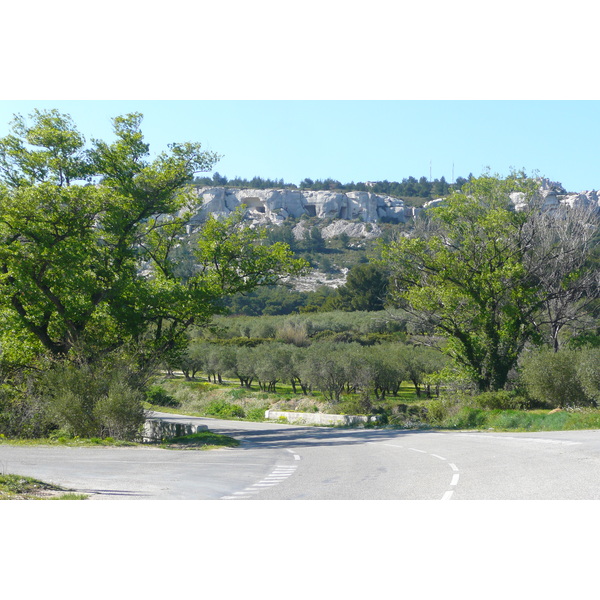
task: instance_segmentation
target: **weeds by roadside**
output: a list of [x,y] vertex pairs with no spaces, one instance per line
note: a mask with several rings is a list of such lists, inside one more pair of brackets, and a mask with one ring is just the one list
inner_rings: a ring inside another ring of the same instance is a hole
[[170,449],[196,449],[207,450],[225,447],[236,447],[240,445],[239,441],[228,436],[213,433],[209,431],[202,431],[195,434],[186,435],[167,439],[160,443],[160,447]]
[[36,445],[68,446],[83,447],[112,446],[129,447],[137,445],[137,443],[128,441],[116,440],[112,437],[100,438],[95,437],[91,438],[82,438],[61,433],[47,438],[22,439],[20,438],[8,438],[0,433],[0,444],[5,443],[13,445],[25,445],[23,446]]
[[49,484],[33,478],[12,474],[0,474],[0,500],[45,500],[49,499],[56,500],[83,500],[88,498],[88,495],[75,493],[55,485]]

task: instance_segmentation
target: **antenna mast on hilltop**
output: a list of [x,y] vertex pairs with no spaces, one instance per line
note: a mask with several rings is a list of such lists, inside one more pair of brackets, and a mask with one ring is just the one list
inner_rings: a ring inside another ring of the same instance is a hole
[[433,181],[432,180],[432,171],[431,164],[432,166],[432,162],[430,159],[430,173],[429,182]]

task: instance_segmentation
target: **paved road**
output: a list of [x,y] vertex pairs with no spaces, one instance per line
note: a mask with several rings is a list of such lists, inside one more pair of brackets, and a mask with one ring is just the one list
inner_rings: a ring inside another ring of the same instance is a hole
[[[600,431],[547,432],[538,433],[449,432],[337,429],[203,419],[192,419],[198,423],[207,424],[212,431],[231,435],[243,441],[240,448],[210,451],[170,450],[150,447],[126,448],[81,448],[0,446],[0,471],[31,476],[92,494],[92,499],[196,499],[253,500],[320,499],[351,500],[408,499],[413,500],[600,499]],[[172,419],[185,419],[171,414]]]

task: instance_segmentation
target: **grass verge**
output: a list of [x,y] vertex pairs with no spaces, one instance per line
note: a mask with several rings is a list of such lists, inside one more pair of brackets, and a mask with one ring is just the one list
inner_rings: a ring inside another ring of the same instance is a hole
[[240,445],[239,441],[228,436],[213,433],[209,431],[204,431],[193,434],[171,438],[161,443],[161,447],[169,449],[197,449],[206,450],[224,447],[236,447]]
[[443,429],[472,429],[521,432],[600,429],[600,410],[596,409],[562,410],[556,412],[547,410],[489,410],[467,407],[463,407],[457,412],[436,423],[435,427]]
[[139,445],[135,442],[116,440],[110,437],[104,438],[81,438],[77,436],[63,436],[44,438],[23,439],[19,438],[7,438],[0,433],[0,444],[5,443],[13,445],[21,445],[25,446],[34,445],[46,445],[59,446],[82,447],[119,446],[129,447]]
[[0,474],[0,500],[45,500],[49,499],[54,500],[80,500],[87,499],[88,495],[75,493],[55,485],[49,484],[33,478],[11,474]]

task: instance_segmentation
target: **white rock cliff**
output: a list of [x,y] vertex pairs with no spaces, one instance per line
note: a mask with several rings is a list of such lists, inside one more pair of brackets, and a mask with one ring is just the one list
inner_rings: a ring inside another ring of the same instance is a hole
[[[210,213],[216,216],[226,216],[243,204],[247,207],[247,216],[251,221],[261,224],[281,224],[288,218],[298,219],[303,216],[316,217],[322,219],[333,219],[334,223],[323,228],[322,235],[326,238],[346,233],[351,237],[375,237],[378,233],[377,222],[405,223],[415,218],[421,210],[437,206],[443,202],[443,198],[433,200],[425,204],[423,209],[406,206],[401,199],[361,191],[343,192],[284,189],[247,189],[220,187],[205,187],[196,190],[199,200],[190,223],[191,228],[205,220]],[[596,206],[600,211],[600,198],[595,190],[569,195],[560,184],[546,179],[540,179],[540,193],[545,208],[585,206]],[[522,195],[516,192],[510,196],[516,210],[523,210],[525,206]]]
[[220,216],[228,214],[244,203],[247,208],[249,217],[256,221],[277,224],[288,218],[299,218],[305,215],[324,218],[351,220],[358,219],[366,223],[373,223],[383,220],[394,222],[405,222],[407,218],[413,218],[413,209],[405,206],[402,200],[387,196],[382,196],[367,192],[356,191],[344,193],[343,192],[277,189],[257,190],[220,187],[199,188],[196,193],[204,200],[194,219],[201,221],[210,213]]

